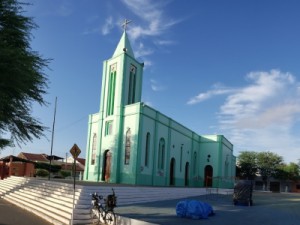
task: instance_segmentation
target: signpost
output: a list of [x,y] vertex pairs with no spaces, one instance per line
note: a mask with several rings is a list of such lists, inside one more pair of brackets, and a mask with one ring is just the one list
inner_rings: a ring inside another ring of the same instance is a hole
[[73,208],[72,212],[71,225],[73,225],[74,213],[74,209],[75,195],[75,191],[76,175],[76,160],[80,154],[81,152],[81,151],[77,145],[75,143],[72,148],[70,150],[71,155],[73,156],[74,162],[73,169],[74,183],[73,200]]
[[79,155],[81,152],[81,151],[77,145],[75,143],[71,149],[70,148],[70,152],[75,160],[76,159],[77,159]]

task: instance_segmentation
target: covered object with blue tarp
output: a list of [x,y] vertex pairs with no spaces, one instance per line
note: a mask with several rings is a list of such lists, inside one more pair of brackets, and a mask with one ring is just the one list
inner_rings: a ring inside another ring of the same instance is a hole
[[180,217],[184,217],[192,219],[206,219],[210,216],[215,214],[214,213],[212,206],[207,203],[195,200],[185,200],[177,203],[176,208],[176,215]]

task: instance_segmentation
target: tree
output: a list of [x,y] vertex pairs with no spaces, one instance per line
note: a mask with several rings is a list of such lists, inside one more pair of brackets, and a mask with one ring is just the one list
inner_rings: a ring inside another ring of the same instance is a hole
[[280,156],[274,153],[270,152],[261,152],[257,154],[257,164],[258,170],[263,180],[266,184],[270,177],[276,177],[278,173],[278,169],[283,165],[283,158]]
[[49,173],[47,170],[43,169],[38,169],[37,168],[36,173],[35,175],[39,177],[46,177],[50,174]]
[[256,175],[257,169],[257,165],[256,161],[257,153],[252,151],[242,151],[238,157],[238,172],[240,177],[248,179],[254,179]]
[[[43,136],[43,132],[46,128],[35,118],[31,116],[32,103],[36,102],[42,105],[47,105],[43,98],[48,86],[48,80],[43,71],[47,67],[49,60],[43,58],[36,52],[31,49],[30,42],[32,37],[30,31],[38,26],[31,19],[20,14],[23,13],[22,4],[17,2],[17,0],[0,0],[0,90],[0,148],[3,148],[14,143],[24,143],[28,141],[32,141],[33,137],[39,138]],[[10,138],[5,137],[10,134]]]
[[279,166],[277,175],[276,173],[276,178],[284,180],[297,181],[299,180],[300,176],[300,166],[297,164],[292,162],[288,164],[284,164]]
[[63,178],[70,177],[71,176],[71,172],[66,170],[60,170],[59,173]]

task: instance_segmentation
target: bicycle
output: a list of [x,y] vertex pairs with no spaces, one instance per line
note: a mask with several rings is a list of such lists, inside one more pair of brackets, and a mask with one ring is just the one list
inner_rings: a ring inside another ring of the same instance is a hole
[[[98,193],[96,192],[92,194],[91,208],[90,211],[91,217],[93,224],[99,224],[103,223],[109,225],[116,225],[116,216],[114,212],[114,208],[116,207],[116,201],[117,197],[116,196],[113,187],[112,190],[113,194],[110,195],[109,194],[105,200],[102,195],[98,195]],[[103,200],[102,202],[100,201]]]

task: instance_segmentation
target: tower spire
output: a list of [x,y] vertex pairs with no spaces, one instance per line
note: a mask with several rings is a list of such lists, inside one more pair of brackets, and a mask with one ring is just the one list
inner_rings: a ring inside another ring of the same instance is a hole
[[124,32],[126,31],[127,25],[131,22],[133,21],[125,19],[123,24],[122,25]]
[[122,25],[124,31],[122,36],[117,47],[114,52],[113,57],[117,57],[115,56],[122,54],[126,52],[126,54],[134,58],[134,56],[130,43],[128,39],[126,31],[127,27],[127,25],[132,21],[130,20],[125,19],[123,24]]

